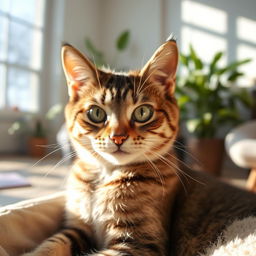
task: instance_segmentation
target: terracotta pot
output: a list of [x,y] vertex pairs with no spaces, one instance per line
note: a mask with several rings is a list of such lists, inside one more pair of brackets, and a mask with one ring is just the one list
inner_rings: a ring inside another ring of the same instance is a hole
[[46,147],[45,147],[47,144],[48,143],[47,138],[35,137],[30,137],[28,143],[28,151],[29,155],[35,157],[39,158],[45,156],[46,154]]
[[221,172],[222,162],[223,162],[224,148],[224,140],[222,139],[218,139],[214,138],[210,139],[199,139],[191,138],[188,142],[189,150],[194,158],[196,158],[192,161],[195,163],[194,168],[200,170],[207,172],[215,176],[219,176]]

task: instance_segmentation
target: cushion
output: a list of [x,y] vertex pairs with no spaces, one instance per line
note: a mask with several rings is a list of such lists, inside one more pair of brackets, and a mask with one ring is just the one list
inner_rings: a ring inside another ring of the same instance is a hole
[[63,218],[65,197],[63,192],[61,192],[53,195],[32,200],[29,200],[0,208],[0,255],[18,256],[26,250],[30,250],[34,248],[46,238],[56,232],[61,225]]
[[253,120],[241,125],[234,129],[230,132],[228,134],[226,137],[225,142],[226,149],[229,155],[234,162],[235,163],[239,166],[245,168],[256,168],[256,120]]

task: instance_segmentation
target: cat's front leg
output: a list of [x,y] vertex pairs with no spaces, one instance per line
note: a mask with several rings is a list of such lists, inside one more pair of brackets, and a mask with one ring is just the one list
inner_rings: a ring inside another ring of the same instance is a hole
[[135,234],[134,235],[129,231],[124,234],[119,233],[118,237],[112,239],[106,247],[106,248],[94,253],[86,255],[89,256],[166,256],[165,239],[165,233],[160,233],[162,234],[157,236],[150,234],[150,230],[146,233],[142,232],[141,234],[139,230],[135,232],[140,233],[139,237]]
[[33,251],[28,253],[23,254],[22,256],[68,256],[79,255],[83,253],[88,253],[93,247],[91,239],[87,235],[82,229],[76,228],[66,228],[46,240],[39,246]]
[[163,251],[159,246],[155,244],[141,245],[133,245],[131,246],[127,244],[123,243],[124,244],[117,244],[112,246],[108,248],[92,254],[88,254],[88,256],[164,256],[166,255]]

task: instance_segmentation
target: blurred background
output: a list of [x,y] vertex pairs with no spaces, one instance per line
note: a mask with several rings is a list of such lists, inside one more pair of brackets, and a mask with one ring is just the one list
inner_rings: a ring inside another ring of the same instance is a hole
[[[68,99],[66,86],[60,60],[60,50],[62,42],[68,42],[87,55],[99,65],[103,63],[117,69],[140,69],[154,52],[166,39],[172,33],[176,36],[181,54],[180,65],[177,80],[179,103],[182,110],[180,142],[181,152],[187,138],[225,138],[229,131],[238,125],[255,117],[256,53],[256,0],[250,0],[128,0],[0,0],[0,153],[3,171],[12,170],[10,162],[17,158],[22,162],[20,155],[28,155],[40,158],[52,150],[56,142],[56,136],[64,123],[63,108]],[[199,99],[205,99],[202,103],[196,105]],[[49,145],[44,147],[39,145]]]

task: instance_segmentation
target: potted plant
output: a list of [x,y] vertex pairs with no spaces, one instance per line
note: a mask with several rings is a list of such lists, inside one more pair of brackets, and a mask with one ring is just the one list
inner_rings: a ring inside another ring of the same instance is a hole
[[39,118],[36,114],[28,113],[23,114],[21,118],[13,123],[8,130],[8,134],[12,135],[18,132],[22,133],[27,139],[27,151],[30,156],[36,157],[40,158],[47,154],[47,147],[48,142],[47,135],[47,129],[44,128],[43,123],[53,120],[62,110],[62,104],[56,104],[51,107],[47,112],[43,118]]
[[180,59],[184,74],[178,77],[177,82],[178,103],[181,111],[181,119],[184,123],[187,129],[193,136],[188,143],[192,153],[205,170],[216,175],[220,173],[222,158],[224,151],[223,137],[220,131],[226,128],[234,126],[241,122],[242,120],[239,110],[239,104],[247,107],[251,107],[252,101],[246,89],[242,89],[234,86],[238,78],[244,75],[242,72],[238,71],[238,67],[250,61],[250,59],[246,59],[239,61],[233,62],[224,67],[219,67],[219,62],[223,56],[223,52],[217,52],[209,64],[204,64],[195,51],[191,44],[190,46],[189,53],[180,55]]
[[43,127],[41,120],[37,119],[35,123],[35,125],[34,129],[29,137],[28,142],[28,152],[30,156],[37,157],[41,157],[45,155],[46,153],[46,146],[48,143],[47,137],[46,135],[46,131]]

